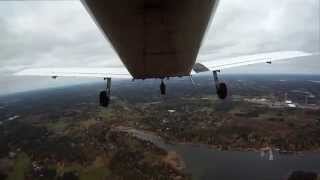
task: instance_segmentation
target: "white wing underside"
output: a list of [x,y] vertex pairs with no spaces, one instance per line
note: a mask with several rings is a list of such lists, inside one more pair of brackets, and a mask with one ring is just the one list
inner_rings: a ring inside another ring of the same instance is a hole
[[230,68],[243,66],[261,63],[268,63],[270,64],[276,61],[285,60],[289,60],[291,59],[301,57],[310,56],[313,54],[300,51],[280,51],[278,52],[274,52],[257,54],[244,56],[214,60],[210,59],[210,55],[204,56],[201,57],[201,64],[211,71],[215,71]]
[[22,76],[41,76],[60,77],[88,77],[105,78],[109,77],[116,78],[132,78],[132,77],[126,68],[122,67],[116,68],[42,68],[26,69],[22,71],[15,74],[15,75]]
[[[269,63],[281,60],[286,60],[294,58],[302,57],[307,56],[311,56],[312,54],[300,51],[282,51],[280,52],[275,52],[258,54],[231,58],[227,58],[215,60],[211,58],[210,59],[210,55],[200,57],[202,62],[201,61],[202,68],[196,70],[194,69],[195,72],[199,73],[207,71],[215,71],[224,69],[254,64],[263,63]],[[62,77],[88,77],[105,78],[109,77],[114,78],[132,78],[132,77],[125,67],[118,67],[114,68],[42,68],[26,69],[15,74],[19,76],[39,76]]]

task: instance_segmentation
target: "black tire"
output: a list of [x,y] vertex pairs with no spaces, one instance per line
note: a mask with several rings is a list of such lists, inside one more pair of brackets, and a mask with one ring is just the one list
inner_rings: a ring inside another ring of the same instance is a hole
[[166,95],[166,85],[162,82],[160,85],[160,91],[161,95]]
[[110,101],[110,97],[108,96],[106,91],[102,91],[101,93],[100,91],[100,105],[103,107],[108,107]]
[[219,83],[217,91],[217,94],[220,99],[225,99],[226,98],[228,94],[227,85],[224,83]]

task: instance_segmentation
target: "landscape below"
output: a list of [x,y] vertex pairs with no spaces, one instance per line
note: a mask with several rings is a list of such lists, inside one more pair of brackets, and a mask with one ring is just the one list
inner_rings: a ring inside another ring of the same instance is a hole
[[[195,179],[193,174],[185,171],[188,165],[181,154],[175,150],[174,145],[183,144],[203,145],[218,151],[226,151],[257,152],[274,151],[285,154],[302,154],[306,152],[320,152],[320,76],[288,76],[280,75],[258,76],[231,75],[222,77],[229,84],[230,94],[229,99],[222,101],[216,98],[211,77],[207,76],[195,77],[196,87],[187,79],[174,79],[167,82],[168,90],[168,96],[159,96],[159,84],[157,80],[131,82],[126,80],[113,81],[112,94],[112,101],[109,108],[99,108],[97,96],[98,92],[104,88],[104,84],[93,84],[29,92],[0,97],[0,179],[16,180],[29,179],[63,179],[67,180],[78,179],[82,180],[87,179]],[[287,172],[286,177],[290,179],[303,175],[317,178],[314,172]]]

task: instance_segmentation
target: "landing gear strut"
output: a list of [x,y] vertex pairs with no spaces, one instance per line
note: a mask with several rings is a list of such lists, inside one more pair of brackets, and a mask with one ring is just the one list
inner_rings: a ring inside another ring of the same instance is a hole
[[163,81],[163,79],[161,80],[160,89],[161,95],[166,95],[166,86]]
[[100,105],[103,107],[108,107],[110,102],[111,86],[111,78],[106,78],[107,82],[107,87],[105,91],[101,91],[100,94]]
[[228,94],[227,85],[223,82],[219,82],[218,76],[217,72],[220,72],[218,71],[213,71],[214,80],[215,82],[216,92],[218,96],[220,99],[224,99],[226,98]]

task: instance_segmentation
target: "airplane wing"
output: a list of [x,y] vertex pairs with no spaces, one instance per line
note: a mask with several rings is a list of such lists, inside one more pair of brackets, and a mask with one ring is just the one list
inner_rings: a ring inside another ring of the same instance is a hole
[[[223,69],[242,66],[260,63],[266,63],[270,64],[273,62],[281,60],[286,60],[301,57],[309,56],[313,55],[310,53],[299,51],[280,51],[278,52],[264,53],[237,57],[220,59],[216,60],[208,60],[212,57],[208,56],[202,56],[200,59],[204,61],[200,63],[196,63],[193,67],[194,72],[199,73],[209,71],[218,71]],[[20,76],[48,76],[56,78],[57,77],[83,77],[112,78],[133,78],[125,67],[114,67],[112,68],[40,68],[26,69],[14,74]]]
[[275,52],[256,54],[252,55],[221,59],[215,60],[209,60],[210,56],[204,56],[200,59],[204,61],[200,63],[196,63],[193,68],[193,70],[197,73],[205,72],[208,71],[218,71],[223,69],[242,66],[261,63],[266,63],[270,64],[275,61],[286,60],[301,57],[307,56],[311,56],[313,54],[309,53],[300,51],[278,51],[280,52]]
[[40,68],[26,69],[21,71],[17,73],[15,73],[15,75],[20,76],[50,76],[54,78],[59,77],[82,77],[113,78],[132,78],[132,77],[128,71],[123,67],[124,68],[119,67],[115,67],[113,68]]

